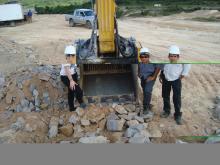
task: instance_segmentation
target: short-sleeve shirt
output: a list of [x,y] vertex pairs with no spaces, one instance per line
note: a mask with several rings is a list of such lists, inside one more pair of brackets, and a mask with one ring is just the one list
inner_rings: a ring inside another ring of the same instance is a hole
[[145,79],[149,78],[148,77],[153,75],[156,69],[156,68],[160,68],[160,66],[156,64],[146,64],[140,63],[139,66],[139,71],[140,77],[144,78]]
[[77,66],[76,64],[62,64],[61,67],[60,75],[63,76],[67,76],[65,69],[65,67],[70,67],[70,69],[71,75],[72,75],[76,74],[76,70]]

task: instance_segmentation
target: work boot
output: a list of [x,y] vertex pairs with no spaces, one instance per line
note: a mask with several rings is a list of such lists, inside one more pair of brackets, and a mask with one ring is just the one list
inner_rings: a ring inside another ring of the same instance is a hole
[[181,116],[179,116],[175,118],[175,120],[178,126],[179,125],[183,125],[182,121]]
[[170,114],[170,112],[163,111],[160,116],[162,118],[168,118]]
[[174,114],[174,118],[177,124],[178,125],[182,125],[183,124],[182,121],[182,112],[181,114],[177,116]]
[[70,106],[69,111],[72,112],[76,110],[76,107],[71,107]]
[[85,109],[86,108],[86,104],[85,103],[81,103],[80,105],[80,109],[81,108]]
[[152,118],[154,114],[151,110],[149,106],[148,108],[144,109],[143,113],[143,117],[147,118],[149,118],[147,117]]

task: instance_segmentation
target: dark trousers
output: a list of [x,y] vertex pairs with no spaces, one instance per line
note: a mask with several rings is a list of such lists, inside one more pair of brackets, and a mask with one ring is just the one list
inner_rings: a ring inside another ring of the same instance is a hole
[[141,84],[143,91],[143,105],[144,109],[148,109],[148,110],[150,109],[150,105],[152,96],[153,87],[155,83],[155,81],[151,81],[147,82],[145,80],[141,79]]
[[[77,85],[75,86],[75,90],[70,89],[70,82],[67,76],[61,76],[61,80],[68,88],[68,101],[69,107],[70,109],[74,109],[74,98],[76,95],[76,98],[80,104],[83,103],[83,92],[79,85]],[[73,80],[77,83],[77,76],[78,78],[77,74],[73,74],[75,75],[72,75]]]
[[174,117],[178,117],[181,116],[181,92],[182,86],[181,79],[178,79],[174,81],[167,81],[164,77],[162,87],[162,94],[164,105],[163,110],[168,113],[170,113],[171,108],[170,101],[170,96],[171,88],[173,91],[173,101],[175,110]]

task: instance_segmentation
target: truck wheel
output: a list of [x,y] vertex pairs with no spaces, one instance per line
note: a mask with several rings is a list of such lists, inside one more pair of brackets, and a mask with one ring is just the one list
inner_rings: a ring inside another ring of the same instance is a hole
[[69,21],[69,25],[70,27],[74,27],[75,25],[74,21],[71,19]]
[[92,29],[92,25],[90,21],[87,21],[86,23],[86,27],[90,29]]
[[11,27],[15,27],[16,25],[15,21],[11,21],[10,24]]

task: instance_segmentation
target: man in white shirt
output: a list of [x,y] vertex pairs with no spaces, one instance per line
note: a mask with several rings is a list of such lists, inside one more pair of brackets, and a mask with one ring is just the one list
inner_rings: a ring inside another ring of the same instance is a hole
[[163,114],[162,112],[161,117],[166,118],[170,115],[171,108],[170,101],[170,96],[171,88],[173,91],[173,101],[175,110],[174,117],[175,120],[178,125],[182,124],[181,100],[182,80],[182,79],[188,75],[190,70],[191,66],[190,64],[177,64],[177,63],[179,59],[180,51],[178,47],[176,46],[172,46],[170,47],[169,56],[170,64],[165,64],[163,71],[161,74],[160,80],[162,83],[162,94],[164,105],[163,110]]

